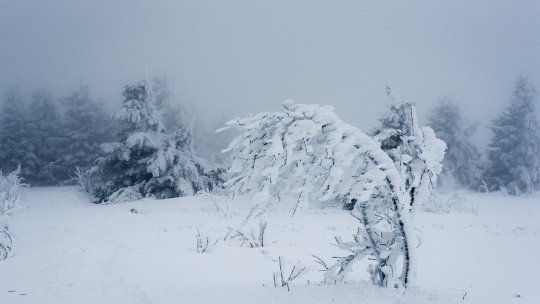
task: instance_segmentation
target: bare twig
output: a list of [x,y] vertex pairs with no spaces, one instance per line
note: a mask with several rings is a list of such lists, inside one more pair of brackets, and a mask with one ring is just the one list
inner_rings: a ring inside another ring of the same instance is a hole
[[196,248],[198,253],[206,253],[209,248],[209,240],[208,236],[205,236],[203,237],[200,232],[198,227],[197,226],[197,230],[196,239],[197,239]]
[[323,261],[325,260],[323,260],[317,256],[313,255],[311,256],[314,257],[316,259],[315,262],[323,267],[324,269],[318,271],[327,271],[331,268]]
[[273,274],[274,284],[275,287],[287,287],[287,290],[290,291],[289,283],[293,281],[302,275],[302,274],[306,269],[305,267],[301,267],[293,266],[287,278],[285,280],[285,261],[283,257],[279,256],[278,260],[279,268],[279,272],[276,272]]
[[229,227],[229,232],[225,235],[223,239],[224,241],[228,239],[233,240],[238,240],[242,242],[241,245],[248,244],[250,248],[264,247],[265,237],[267,222],[260,220],[258,227],[258,231],[254,231],[253,228],[250,233],[246,233],[240,230],[236,230]]

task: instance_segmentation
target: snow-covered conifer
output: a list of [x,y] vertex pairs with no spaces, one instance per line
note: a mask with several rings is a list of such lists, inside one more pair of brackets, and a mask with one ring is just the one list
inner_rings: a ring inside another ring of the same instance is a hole
[[433,109],[430,114],[428,124],[435,132],[437,136],[443,140],[446,144],[447,148],[443,161],[442,183],[450,184],[445,181],[454,180],[458,185],[472,189],[477,189],[479,184],[481,161],[481,156],[471,138],[477,127],[468,123],[462,116],[459,106],[455,103],[444,97]]
[[176,130],[167,132],[162,121],[162,113],[156,98],[156,93],[146,81],[126,86],[123,92],[124,101],[120,109],[115,113],[114,118],[120,127],[118,134],[120,142],[103,144],[102,147],[106,155],[98,159],[97,165],[90,170],[95,183],[91,190],[95,202],[109,202],[134,200],[149,196],[164,198],[191,195],[199,191],[208,191],[215,187],[217,181],[212,178],[212,174],[217,174],[218,168],[211,168],[192,154],[192,141],[191,130],[188,125],[182,125]]
[[415,243],[409,216],[409,202],[400,175],[393,162],[374,140],[356,128],[341,121],[329,106],[295,104],[292,100],[283,103],[284,110],[279,112],[264,112],[241,119],[235,119],[228,122],[225,128],[237,128],[242,132],[229,146],[234,160],[230,169],[232,177],[225,185],[233,194],[251,194],[256,205],[262,206],[273,199],[293,194],[296,198],[294,210],[312,200],[326,201],[343,200],[355,203],[351,214],[360,221],[361,227],[353,243],[340,243],[343,247],[353,252],[350,256],[342,260],[328,271],[328,276],[338,279],[343,277],[351,268],[355,261],[369,257],[375,259],[369,271],[373,282],[380,286],[407,286],[414,276],[415,263],[414,254]]
[[27,113],[26,106],[19,92],[12,88],[5,91],[2,105],[0,111],[0,169],[4,172],[10,172],[16,170],[20,165],[21,169],[21,176],[26,177],[31,176],[35,173],[37,163],[36,154],[36,148],[32,145]]
[[100,144],[109,141],[113,138],[112,134],[112,121],[103,109],[101,104],[95,101],[91,98],[87,87],[83,86],[78,89],[73,91],[61,100],[65,110],[63,114],[61,143],[61,147],[58,158],[51,166],[51,170],[54,170],[59,177],[60,183],[65,183],[71,181],[76,174],[76,168],[78,167],[85,170],[91,167],[98,157],[102,155]]
[[60,156],[61,146],[62,148],[61,119],[60,114],[56,102],[47,90],[38,90],[33,94],[29,108],[28,107],[29,115],[28,124],[29,128],[31,145],[35,148],[36,162],[34,170],[31,176],[27,176],[25,181],[32,185],[59,185],[63,180],[62,176],[55,163]]
[[533,191],[540,186],[540,144],[539,125],[537,120],[536,103],[537,92],[533,85],[524,77],[520,77],[516,82],[510,106],[492,122],[491,127],[493,134],[487,153],[488,162],[482,178],[487,184],[490,191],[505,189],[510,193],[516,195]]

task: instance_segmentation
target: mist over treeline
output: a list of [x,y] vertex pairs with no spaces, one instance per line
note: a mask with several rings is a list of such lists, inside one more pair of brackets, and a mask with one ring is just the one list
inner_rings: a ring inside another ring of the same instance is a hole
[[[16,87],[7,88],[2,93],[0,103],[0,171],[11,172],[20,167],[25,182],[33,186],[67,185],[75,183],[77,172],[86,170],[92,166],[98,158],[105,154],[100,145],[118,140],[121,127],[113,118],[113,114],[118,111],[122,103],[120,93],[116,102],[97,101],[88,86],[79,86],[60,96],[54,96],[48,88],[42,87],[29,91],[24,91]],[[223,163],[227,156],[220,152],[232,137],[231,132],[218,135],[214,132],[220,125],[202,122],[196,110],[192,107],[179,103],[169,89],[167,79],[163,77],[156,77],[149,81],[159,95],[160,111],[165,129],[175,131],[182,127],[187,127],[194,140],[190,144],[197,155],[215,163]]]
[[[22,175],[30,185],[54,185],[72,183],[79,167],[82,173],[105,155],[102,146],[107,143],[128,144],[122,141],[122,123],[114,115],[123,108],[152,100],[166,130],[150,130],[159,134],[161,148],[172,149],[190,161],[189,171],[200,178],[208,177],[194,156],[228,167],[228,156],[220,152],[232,138],[234,134],[215,134],[215,130],[234,117],[280,109],[280,102],[292,97],[297,103],[331,105],[340,118],[365,132],[380,126],[380,119],[395,102],[416,104],[419,125],[430,125],[448,145],[444,169],[445,183],[489,191],[504,188],[511,192],[526,192],[536,187],[536,135],[535,86],[540,85],[540,25],[538,21],[539,1],[521,1],[519,5],[501,0],[455,1],[435,3],[419,0],[396,3],[353,1],[335,3],[308,0],[263,2],[246,0],[231,2],[181,1],[55,1],[0,1],[0,61],[1,121],[0,168],[5,172],[14,170],[21,164]],[[147,83],[139,100],[126,98],[126,87],[136,88],[141,81]],[[168,75],[161,78],[163,90],[151,79],[156,75]],[[394,98],[387,98],[385,87],[389,82]],[[144,125],[129,132],[147,131]],[[523,147],[520,152],[511,147]]]
[[[43,87],[30,91],[24,91],[14,87],[4,90],[0,104],[0,171],[10,172],[20,168],[22,176],[27,183],[33,186],[63,185],[76,183],[77,178],[111,153],[110,143],[125,140],[126,129],[122,120],[133,120],[139,123],[141,113],[151,104],[152,113],[147,113],[149,121],[159,121],[160,127],[150,131],[175,137],[175,147],[182,147],[190,156],[210,164],[215,164],[224,170],[230,166],[229,155],[222,153],[235,134],[231,132],[216,134],[215,130],[222,126],[227,118],[217,123],[200,119],[198,111],[187,103],[183,103],[173,94],[167,77],[160,76],[124,85],[117,102],[104,103],[95,100],[89,86],[77,87],[60,96],[54,96],[50,91]],[[437,136],[447,144],[442,176],[439,181],[439,187],[463,187],[479,191],[503,190],[516,194],[529,192],[540,187],[540,130],[537,121],[537,89],[526,77],[519,76],[515,82],[505,110],[495,116],[486,125],[491,131],[490,143],[486,149],[475,140],[475,134],[480,124],[469,119],[456,102],[447,97],[442,97],[430,107],[419,107],[417,115],[425,117],[423,124],[433,128]],[[394,106],[406,102],[388,85],[387,92],[390,108],[381,106],[380,112],[385,113],[372,128],[388,119],[388,113],[401,112]],[[148,129],[145,125],[135,128],[130,121],[128,129],[131,133]],[[135,93],[140,86],[142,93]],[[206,167],[199,164],[193,168]]]
[[431,107],[440,97],[447,96],[458,104],[471,120],[481,122],[475,139],[485,148],[490,131],[484,126],[506,106],[516,75],[528,75],[533,83],[540,83],[540,27],[537,21],[540,2],[525,0],[517,4],[503,0],[453,1],[437,2],[415,0],[399,3],[360,1],[343,1],[339,3],[305,0],[263,2],[247,0],[228,2],[191,0],[177,1],[161,0],[151,1],[82,1],[52,0],[48,1],[0,1],[0,64],[0,90],[16,84],[27,92],[36,86],[45,86],[58,98],[82,84],[88,84],[95,99],[111,105],[117,104],[123,86],[150,75],[168,74],[172,83],[171,89],[183,104],[193,103],[199,111],[199,118],[217,124],[228,118],[277,108],[280,101],[290,98],[303,103],[332,104],[339,116],[364,130],[372,127],[386,102],[383,86],[389,81],[405,100],[414,101],[422,110]]

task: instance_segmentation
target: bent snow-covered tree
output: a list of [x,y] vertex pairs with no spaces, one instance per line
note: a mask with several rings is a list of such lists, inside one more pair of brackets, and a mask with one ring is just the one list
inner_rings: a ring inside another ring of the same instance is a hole
[[176,131],[167,132],[162,122],[162,113],[156,101],[156,96],[151,86],[146,81],[134,85],[126,86],[123,92],[124,100],[121,109],[113,116],[120,126],[119,137],[121,141],[101,145],[107,155],[98,159],[97,164],[90,171],[94,184],[91,189],[91,193],[96,203],[103,202],[128,201],[140,199],[148,196],[163,198],[191,195],[199,191],[211,191],[219,182],[217,168],[196,157],[192,153],[192,139],[190,127],[181,123]]
[[371,131],[371,135],[380,145],[381,149],[387,153],[394,163],[401,176],[404,186],[404,190],[409,197],[409,205],[411,206],[413,214],[418,210],[422,203],[431,198],[438,177],[442,169],[441,163],[445,153],[446,145],[443,141],[437,138],[433,130],[429,127],[418,127],[416,112],[416,107],[410,103],[396,103],[391,105],[380,119],[381,126]]
[[228,147],[233,152],[232,177],[225,185],[233,193],[253,194],[255,203],[261,206],[273,198],[293,194],[297,199],[295,209],[311,200],[329,201],[334,200],[344,200],[355,203],[351,214],[360,221],[361,227],[353,243],[339,243],[343,247],[352,251],[351,255],[338,261],[327,273],[327,277],[340,280],[351,269],[353,262],[368,257],[375,261],[369,269],[373,283],[380,286],[407,286],[414,276],[415,260],[413,252],[416,246],[409,217],[409,204],[400,175],[393,162],[374,140],[356,128],[341,121],[329,106],[295,104],[290,100],[283,104],[284,110],[280,112],[266,112],[240,119],[230,120],[225,128],[239,128],[242,133]]

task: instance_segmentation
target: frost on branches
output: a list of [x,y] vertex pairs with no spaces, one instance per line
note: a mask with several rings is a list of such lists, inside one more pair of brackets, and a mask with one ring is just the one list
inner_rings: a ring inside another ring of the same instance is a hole
[[1,170],[0,173],[0,216],[6,215],[12,212],[17,202],[19,201],[24,185],[20,176],[21,168],[20,170],[20,166],[17,170],[11,172],[4,176]]
[[446,145],[443,141],[437,138],[433,130],[428,127],[419,128],[417,124],[416,108],[413,104],[407,103],[397,103],[389,106],[387,111],[380,120],[381,126],[371,131],[371,135],[379,144],[381,148],[393,161],[404,183],[404,191],[407,193],[413,216],[422,204],[432,198],[433,190],[436,185],[437,177],[443,168],[441,163],[445,153]]
[[107,156],[97,159],[97,165],[90,170],[91,176],[94,182],[91,192],[95,203],[131,201],[150,196],[158,198],[165,198],[192,195],[200,191],[211,191],[219,182],[219,169],[192,155],[192,141],[191,128],[185,124],[179,124],[178,129],[171,132],[167,132],[162,122],[162,112],[153,89],[147,82],[144,82],[125,87],[123,94],[124,99],[121,109],[113,116],[120,126],[119,137],[121,141],[101,145]]
[[21,196],[24,185],[20,176],[20,166],[18,169],[4,176],[0,170],[0,261],[8,258],[12,249],[13,240],[9,232],[9,219],[8,217],[12,212]]
[[409,202],[402,179],[392,160],[380,147],[378,143],[356,128],[341,121],[329,106],[295,104],[291,101],[286,101],[282,112],[266,112],[240,119],[230,120],[225,128],[238,128],[243,133],[230,144],[228,149],[233,151],[232,178],[224,185],[235,194],[252,194],[256,205],[262,206],[274,198],[292,194],[297,198],[295,210],[310,200],[328,201],[333,200],[347,201],[355,206],[350,213],[361,222],[361,228],[352,243],[340,242],[340,246],[351,251],[351,255],[342,259],[327,271],[327,278],[332,281],[341,279],[351,269],[353,262],[368,257],[375,261],[369,270],[374,284],[381,286],[407,286],[414,276],[415,262],[413,251],[416,245],[409,217]]

